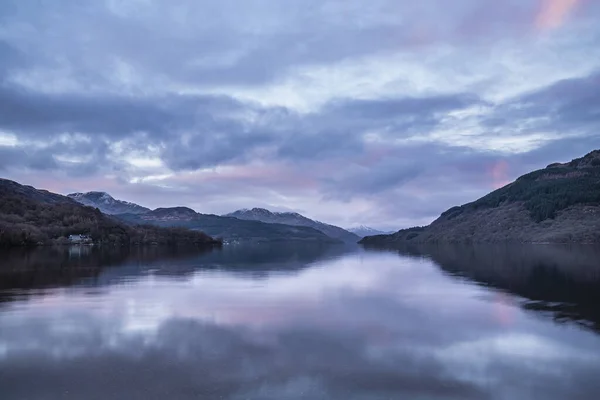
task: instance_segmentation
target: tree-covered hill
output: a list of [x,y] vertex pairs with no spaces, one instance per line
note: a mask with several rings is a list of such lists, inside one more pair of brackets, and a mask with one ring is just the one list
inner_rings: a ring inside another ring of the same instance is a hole
[[600,205],[600,150],[596,150],[583,157],[564,164],[559,163],[551,164],[547,168],[535,171],[519,177],[516,181],[485,196],[471,203],[457,207],[453,207],[441,215],[450,219],[466,211],[488,208],[495,208],[507,203],[522,202],[534,220],[540,222],[556,216],[558,212],[574,205]]
[[4,247],[30,245],[42,245],[56,243],[67,243],[69,235],[83,234],[91,236],[94,243],[123,245],[136,244],[180,244],[210,245],[219,243],[204,233],[181,228],[163,228],[147,225],[128,225],[102,213],[97,209],[84,206],[67,197],[22,185],[9,180],[0,179],[0,246]]
[[369,245],[391,245],[404,242],[529,242],[600,243],[600,150],[594,150],[585,156],[566,163],[554,163],[542,169],[523,175],[513,182],[471,203],[450,208],[428,226],[400,230],[394,234],[373,236],[364,238],[361,243]]

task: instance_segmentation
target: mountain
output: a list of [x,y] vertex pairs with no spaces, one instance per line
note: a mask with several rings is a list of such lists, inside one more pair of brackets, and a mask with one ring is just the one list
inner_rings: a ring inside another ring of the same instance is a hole
[[367,236],[372,236],[377,235],[388,234],[392,232],[387,232],[376,230],[376,229],[361,225],[361,226],[356,227],[348,229],[348,231],[353,233],[358,236],[358,237],[363,238]]
[[274,212],[261,208],[255,208],[251,209],[243,209],[224,215],[227,217],[232,217],[243,220],[258,221],[269,223],[275,223],[296,226],[310,227],[322,232],[331,237],[349,243],[355,243],[361,238],[353,233],[336,226],[327,224],[310,219],[300,214],[292,212]]
[[365,245],[386,246],[407,242],[523,242],[566,243],[600,243],[600,150],[594,150],[585,156],[566,163],[554,163],[542,169],[523,175],[513,182],[471,203],[451,208],[428,226],[405,229],[390,235],[382,235],[366,237],[360,242]]
[[22,185],[10,180],[0,179],[0,247],[24,246],[54,244],[68,244],[68,235],[88,235],[96,243],[121,245],[138,244],[192,244],[213,245],[219,243],[202,232],[181,229],[167,229],[145,226],[130,226],[107,215],[94,208],[85,206],[68,197]]
[[115,199],[107,193],[103,192],[92,191],[85,193],[74,193],[66,195],[70,198],[82,204],[96,208],[97,208],[102,212],[106,214],[122,214],[126,213],[137,214],[145,213],[151,210],[134,203],[118,200]]
[[182,227],[200,230],[214,237],[219,237],[230,243],[245,242],[258,243],[288,241],[297,241],[315,243],[340,243],[340,241],[329,236],[318,230],[309,227],[267,223],[258,221],[246,220],[231,217],[197,213],[192,209],[184,207],[174,207],[172,208],[161,208],[142,214],[121,214],[116,217],[129,223],[142,224],[149,224],[166,227]]

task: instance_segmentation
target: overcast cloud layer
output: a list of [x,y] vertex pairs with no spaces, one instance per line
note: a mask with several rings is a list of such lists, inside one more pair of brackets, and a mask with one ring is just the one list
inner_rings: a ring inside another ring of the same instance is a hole
[[391,0],[183,0],[175,2],[154,0],[67,0],[55,1],[5,0],[0,3],[0,176],[59,192],[104,190],[116,197],[151,207],[184,205],[206,213],[226,213],[238,208],[258,206],[300,212],[310,217],[345,226],[365,224],[386,230],[428,223],[445,209],[474,199],[532,169],[575,158],[600,146],[600,3],[592,0],[424,0],[419,2]]

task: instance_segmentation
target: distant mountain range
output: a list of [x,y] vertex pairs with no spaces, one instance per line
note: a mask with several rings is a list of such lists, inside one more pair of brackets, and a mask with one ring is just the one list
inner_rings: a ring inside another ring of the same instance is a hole
[[[0,247],[6,246],[32,245],[68,242],[68,235],[88,235],[96,242],[120,244],[131,244],[154,243],[158,244],[203,243],[210,244],[219,243],[211,237],[223,238],[228,242],[270,242],[299,241],[306,243],[328,244],[341,243],[339,239],[333,238],[318,230],[310,227],[261,222],[214,215],[201,214],[187,207],[160,208],[153,210],[131,203],[115,199],[107,193],[101,192],[75,193],[68,196],[64,196],[22,185],[12,181],[0,179]],[[130,212],[124,213],[117,213],[124,210]]]
[[0,247],[27,246],[58,244],[69,244],[69,236],[87,235],[95,243],[118,245],[142,244],[195,245],[218,245],[221,243],[201,232],[183,229],[169,229],[146,226],[131,226],[103,213],[97,209],[83,205],[69,197],[22,185],[11,180],[0,179]]
[[152,210],[133,203],[115,199],[105,192],[71,193],[70,198],[86,205],[97,208],[101,211],[131,224],[149,224],[166,227],[172,226],[183,227],[202,231],[214,237],[218,237],[230,242],[264,242],[288,240],[330,243],[341,242],[348,242],[355,243],[361,238],[356,235],[341,228],[312,220],[296,213],[273,213],[265,209],[239,210],[233,213],[222,216],[198,213],[192,209],[185,207],[160,208]]
[[89,206],[97,208],[103,213],[112,215],[129,213],[132,214],[141,214],[152,210],[133,203],[115,199],[107,193],[103,192],[92,191],[85,193],[76,193],[68,194],[67,196],[80,203]]
[[348,231],[353,233],[358,236],[358,237],[363,238],[367,236],[379,235],[386,234],[390,234],[394,232],[388,232],[382,231],[362,225],[360,226],[348,229]]
[[583,157],[575,159],[567,163],[554,163],[543,169],[532,172],[520,177],[515,181],[471,203],[450,208],[428,226],[404,229],[390,235],[367,236],[359,243],[376,246],[387,246],[406,243],[491,242],[583,243],[600,243],[600,150],[595,150]]
[[120,214],[115,217],[127,222],[137,224],[150,224],[160,226],[177,226],[200,230],[212,236],[224,239],[226,243],[247,242],[259,243],[264,242],[296,241],[320,243],[342,243],[337,239],[333,238],[316,229],[310,227],[268,223],[258,221],[244,220],[238,218],[198,213],[187,207],[174,207],[172,208],[161,208],[142,214]]
[[342,228],[332,225],[310,219],[298,213],[292,212],[272,212],[263,208],[253,208],[251,209],[242,209],[225,215],[225,217],[232,217],[243,220],[256,221],[273,224],[273,223],[297,226],[301,226],[313,228],[324,233],[328,236],[349,243],[356,243],[360,238],[359,236]]

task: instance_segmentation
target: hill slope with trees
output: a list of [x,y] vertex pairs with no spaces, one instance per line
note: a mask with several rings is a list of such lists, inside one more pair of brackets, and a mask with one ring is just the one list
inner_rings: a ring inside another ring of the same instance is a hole
[[515,181],[473,202],[460,206],[450,208],[428,226],[405,229],[390,235],[382,235],[366,237],[360,243],[368,245],[390,245],[403,242],[513,242],[600,243],[600,150],[595,150],[583,157],[575,159],[568,163],[554,163],[543,169],[532,172],[520,177]]
[[163,228],[147,225],[129,225],[104,214],[95,208],[85,206],[67,197],[22,185],[10,180],[0,179],[0,247],[42,245],[68,243],[68,235],[89,235],[94,243],[117,245],[144,244],[193,245],[214,245],[220,243],[204,233],[181,228]]

